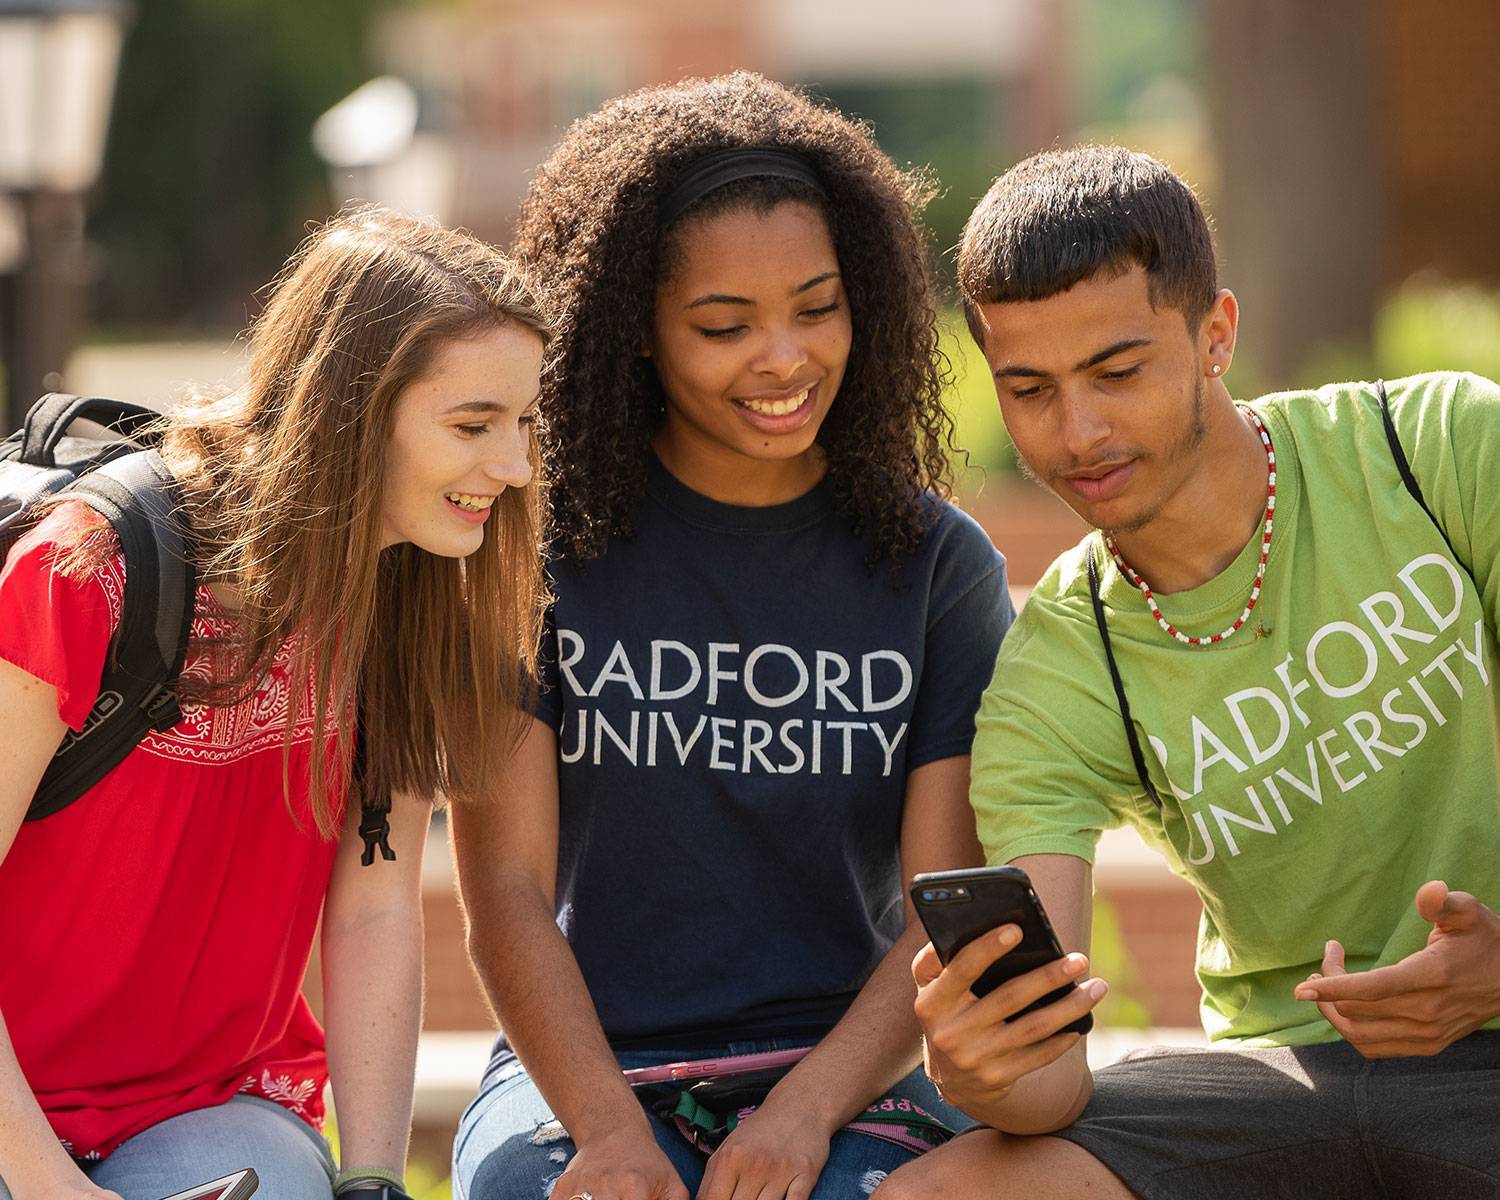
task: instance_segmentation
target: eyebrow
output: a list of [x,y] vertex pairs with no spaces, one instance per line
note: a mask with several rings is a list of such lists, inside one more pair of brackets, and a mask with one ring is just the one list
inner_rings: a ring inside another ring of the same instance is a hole
[[[753,306],[754,301],[745,297],[714,293],[699,297],[685,306],[686,310],[712,304],[729,304]],[[800,295],[826,281],[839,278],[839,271],[828,271],[811,278],[792,290],[791,296]]]
[[[464,413],[487,414],[502,414],[508,411],[510,406],[495,400],[476,400],[462,401],[440,412],[443,417]],[[520,408],[523,413],[534,409],[540,403],[541,393],[539,388]]]
[[[1095,353],[1078,363],[1073,369],[1077,371],[1086,370],[1124,352],[1151,344],[1152,339],[1145,337],[1139,337],[1121,340]],[[1026,366],[1008,366],[994,371],[994,378],[1011,377],[1043,378],[1050,376],[1049,372]]]

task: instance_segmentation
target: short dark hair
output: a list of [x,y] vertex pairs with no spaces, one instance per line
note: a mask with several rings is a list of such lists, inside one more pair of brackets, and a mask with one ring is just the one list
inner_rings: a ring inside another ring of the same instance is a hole
[[1217,290],[1215,258],[1208,220],[1192,188],[1157,158],[1116,146],[1085,145],[1031,155],[998,178],[973,212],[964,229],[958,259],[958,276],[965,316],[977,341],[981,337],[977,309],[984,304],[1047,299],[1101,272],[1123,273],[1137,263],[1148,273],[1151,303],[1181,310],[1191,330],[1211,309]]

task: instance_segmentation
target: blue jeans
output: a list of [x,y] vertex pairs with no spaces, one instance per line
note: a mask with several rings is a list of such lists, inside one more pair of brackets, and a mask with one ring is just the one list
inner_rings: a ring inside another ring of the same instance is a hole
[[[102,1162],[84,1165],[83,1170],[96,1185],[119,1193],[126,1200],[155,1200],[252,1166],[262,1180],[256,1200],[331,1200],[334,1170],[327,1142],[300,1118],[278,1105],[256,1097],[237,1096],[222,1105],[191,1111],[161,1122],[127,1140]],[[11,1200],[10,1193],[0,1179],[0,1200]]]
[[[576,1150],[521,1064],[504,1052],[493,1061],[478,1094],[461,1119],[454,1147],[453,1200],[550,1200],[552,1188]],[[831,1140],[830,1153],[811,1200],[864,1200],[890,1172],[914,1157],[909,1150],[866,1134],[841,1131]],[[674,1126],[648,1112],[657,1143],[674,1166],[690,1194],[696,1194],[704,1173],[707,1158],[687,1142]],[[617,1056],[623,1069],[684,1060],[778,1049],[806,1042],[746,1041],[708,1049],[622,1052]],[[943,1101],[919,1068],[885,1094],[910,1100],[957,1131],[974,1123]]]

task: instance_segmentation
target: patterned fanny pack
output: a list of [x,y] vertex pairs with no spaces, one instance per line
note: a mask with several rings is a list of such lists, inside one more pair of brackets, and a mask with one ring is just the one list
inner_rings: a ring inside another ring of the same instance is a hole
[[[710,1155],[741,1122],[753,1114],[771,1091],[807,1052],[808,1048],[677,1063],[625,1072],[627,1079],[658,1116],[672,1123],[688,1142]],[[956,1134],[943,1122],[908,1099],[886,1095],[842,1128],[893,1143],[916,1155],[949,1141]]]

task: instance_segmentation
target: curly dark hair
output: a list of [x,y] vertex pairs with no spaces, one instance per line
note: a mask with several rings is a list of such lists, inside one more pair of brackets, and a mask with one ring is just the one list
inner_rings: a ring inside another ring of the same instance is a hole
[[[929,258],[914,218],[935,191],[926,175],[899,170],[876,144],[869,129],[787,87],[749,72],[647,88],[616,99],[573,125],[540,169],[524,201],[513,250],[560,321],[542,386],[543,440],[550,466],[555,545],[579,562],[599,556],[612,536],[630,536],[645,484],[649,442],[663,410],[662,390],[653,365],[639,353],[651,336],[656,286],[671,268],[672,234],[684,221],[747,205],[762,209],[792,198],[818,207],[829,224],[851,312],[854,340],[839,393],[818,434],[838,508],[873,545],[872,563],[886,558],[897,566],[914,551],[935,517],[931,496],[950,496],[953,424],[941,400],[949,366],[940,351]],[[658,209],[686,168],[708,153],[736,147],[772,147],[798,154],[813,166],[827,194],[779,177],[744,180],[708,193],[665,232],[659,228]]]

